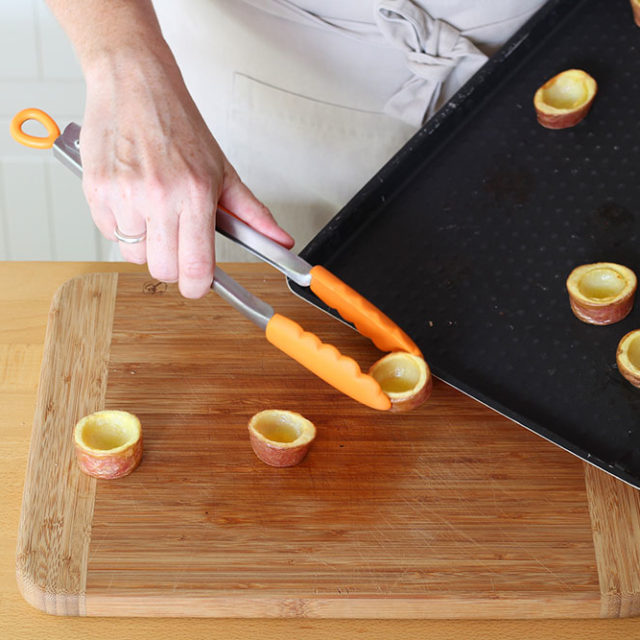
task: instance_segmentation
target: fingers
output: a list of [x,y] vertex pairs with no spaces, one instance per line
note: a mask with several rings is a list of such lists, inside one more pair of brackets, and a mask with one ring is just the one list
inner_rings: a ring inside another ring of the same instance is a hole
[[176,211],[168,210],[156,210],[153,216],[147,216],[147,228],[146,245],[147,263],[150,274],[155,278],[164,282],[177,282],[179,277],[177,252],[178,248],[178,217]]
[[295,244],[292,236],[280,227],[267,207],[257,199],[251,191],[240,179],[238,175],[232,167],[228,164],[220,200],[220,205],[226,208],[252,227],[289,249]]
[[206,294],[210,289],[214,276],[215,254],[215,228],[212,207],[210,202],[211,210],[193,209],[182,212],[180,217],[178,251],[179,288],[182,295],[188,298],[198,298]]
[[104,183],[94,178],[85,170],[82,184],[86,199],[89,206],[92,218],[97,227],[104,237],[109,240],[115,241],[114,230],[116,224],[115,217],[104,195],[105,191],[104,187]]
[[142,264],[146,263],[146,244],[144,240],[140,242],[128,242],[120,241],[116,236],[117,231],[124,238],[135,238],[146,234],[146,224],[141,212],[141,204],[132,202],[124,197],[125,190],[118,190],[112,182],[102,176],[89,173],[84,173],[83,186],[93,219],[96,225],[105,238],[119,243],[121,253],[124,259],[133,263]]
[[[119,242],[120,252],[126,261],[141,264],[147,263],[150,274],[163,282],[179,282],[180,291],[185,297],[199,298],[209,291],[213,278],[214,267],[215,209],[211,186],[190,176],[169,185],[153,180],[144,181],[102,180],[98,177],[85,174],[85,190],[95,223],[106,238]],[[125,239],[145,236],[141,242],[127,242],[119,239],[116,234]]]
[[213,191],[210,180],[198,178],[194,175],[187,175],[167,185],[158,185],[147,201],[148,214],[147,219],[147,262],[151,276],[167,282],[178,282],[180,291],[186,298],[202,298],[210,289],[214,274],[215,209]]
[[[162,178],[146,176],[112,176],[85,172],[84,188],[95,223],[106,238],[119,242],[120,251],[125,260],[140,264],[147,263],[151,276],[165,282],[178,282],[180,291],[186,298],[200,298],[209,291],[213,280],[215,267],[215,212],[218,203],[217,193],[220,192],[219,203],[257,230],[286,247],[293,246],[293,238],[277,224],[270,212],[241,181],[235,171],[222,155],[218,168],[199,175],[191,169]],[[133,243],[117,239],[116,229],[121,236],[135,237],[144,235],[144,240]]]

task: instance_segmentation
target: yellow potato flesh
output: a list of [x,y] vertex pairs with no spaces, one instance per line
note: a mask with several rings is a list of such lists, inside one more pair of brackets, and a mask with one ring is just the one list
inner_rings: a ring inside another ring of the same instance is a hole
[[626,282],[622,275],[610,269],[593,269],[587,273],[580,279],[579,286],[579,290],[585,297],[593,299],[604,299],[614,297],[622,292],[626,285]]
[[287,422],[284,419],[270,416],[263,418],[254,425],[254,428],[265,438],[274,442],[287,443],[294,442],[301,434],[300,428]]
[[133,422],[127,418],[121,418],[118,412],[104,411],[88,417],[81,426],[78,436],[79,443],[85,447],[97,451],[111,451],[121,449],[137,440],[139,433],[137,422]]
[[570,76],[564,77],[564,76],[543,90],[543,99],[545,103],[554,108],[559,109],[572,109],[577,107],[586,102],[589,96],[589,91],[585,81],[581,78]]
[[385,393],[403,393],[413,390],[420,380],[420,372],[417,366],[413,362],[398,358],[389,360],[382,363],[371,373],[378,382]]
[[627,354],[630,364],[635,368],[640,370],[640,334],[632,338],[628,345]]

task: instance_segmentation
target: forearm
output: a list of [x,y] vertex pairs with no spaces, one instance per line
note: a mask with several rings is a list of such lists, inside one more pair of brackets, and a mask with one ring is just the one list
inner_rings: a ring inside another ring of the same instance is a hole
[[[180,108],[192,118],[198,116],[197,110],[186,88],[174,57],[163,37],[151,0],[46,0],[53,13],[69,37],[76,51],[82,67],[87,85],[87,112],[84,118],[91,120],[91,114],[105,116],[105,106],[114,101],[119,104],[122,117],[136,118],[139,113],[144,113],[149,124],[158,119],[162,119],[166,100],[170,95],[176,108]],[[117,107],[111,104],[111,117]]]
[[47,4],[67,34],[73,45],[85,74],[90,74],[95,67],[99,68],[104,60],[118,58],[124,59],[151,57],[173,63],[173,57],[163,38],[152,4],[149,0],[47,0]]

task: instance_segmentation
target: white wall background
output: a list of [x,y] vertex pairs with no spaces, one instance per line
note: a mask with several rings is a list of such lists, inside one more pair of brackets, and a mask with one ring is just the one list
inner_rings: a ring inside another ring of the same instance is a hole
[[[50,150],[27,149],[15,142],[9,134],[9,124],[14,114],[25,107],[38,107],[48,112],[62,129],[71,121],[81,123],[84,106],[84,84],[80,68],[71,46],[43,0],[0,0],[0,260],[109,260],[111,243],[103,239],[93,224],[82,192],[80,180],[54,160]],[[40,130],[26,128],[29,133],[40,136]]]

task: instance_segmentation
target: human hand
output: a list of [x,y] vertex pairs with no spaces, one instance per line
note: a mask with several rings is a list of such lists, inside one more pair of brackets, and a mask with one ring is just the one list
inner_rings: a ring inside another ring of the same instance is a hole
[[218,204],[231,211],[251,226],[287,247],[294,245],[291,236],[278,226],[269,211],[244,184],[219,147],[193,102],[172,59],[147,52],[120,50],[102,58],[85,73],[87,84],[87,101],[80,142],[83,165],[83,187],[95,223],[106,238],[116,240],[114,233],[116,226],[123,235],[136,236],[146,232],[145,241],[135,244],[120,243],[121,253],[128,262],[147,263],[151,276],[166,282],[178,282],[181,293],[188,298],[202,297],[209,289],[213,279],[215,264],[215,213]]

